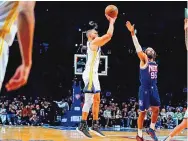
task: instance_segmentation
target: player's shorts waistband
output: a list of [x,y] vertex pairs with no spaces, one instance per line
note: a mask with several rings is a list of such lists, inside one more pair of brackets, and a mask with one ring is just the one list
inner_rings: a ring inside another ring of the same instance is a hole
[[154,89],[157,89],[157,85],[149,85],[151,86],[140,85],[140,88],[145,89],[152,89],[150,90]]

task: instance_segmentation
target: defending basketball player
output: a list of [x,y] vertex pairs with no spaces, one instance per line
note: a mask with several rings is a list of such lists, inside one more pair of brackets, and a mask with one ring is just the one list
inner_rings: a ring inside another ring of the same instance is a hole
[[135,34],[134,29],[134,25],[130,25],[132,24],[128,21],[126,23],[127,30],[128,29],[131,33],[134,45],[136,49],[137,54],[140,60],[140,79],[141,85],[139,88],[139,107],[140,111],[139,116],[137,121],[138,127],[138,133],[136,137],[136,140],[139,141],[144,141],[142,132],[144,119],[144,118],[149,107],[151,107],[152,111],[151,122],[150,127],[146,132],[151,136],[153,140],[158,141],[158,139],[155,133],[155,125],[157,121],[159,112],[160,100],[158,92],[157,83],[157,77],[158,67],[155,61],[156,55],[155,51],[152,48],[148,47],[144,52],[142,49]]
[[31,1],[30,2],[18,1],[1,1],[0,4],[0,91],[2,90],[1,89],[5,74],[9,56],[9,48],[12,44],[14,40],[16,34],[18,30],[18,32],[17,36],[18,36],[20,51],[22,59],[22,63],[17,69],[14,75],[6,85],[6,89],[9,91],[18,89],[19,88],[27,83],[28,78],[32,63],[32,54],[33,38],[35,21],[34,18],[34,10],[35,2]]
[[[188,128],[188,108],[185,113],[183,121],[177,126],[174,128],[174,129],[167,138],[164,139],[164,141],[169,141],[176,135],[186,128]],[[187,18],[185,18],[184,23],[185,37],[185,41],[187,51],[188,49],[188,42],[187,38],[188,34],[188,16]]]
[[88,30],[87,33],[88,42],[87,43],[87,60],[85,69],[83,73],[83,79],[85,86],[84,90],[85,94],[85,100],[84,105],[82,111],[82,119],[80,125],[77,129],[78,132],[89,138],[93,138],[92,137],[88,131],[87,123],[87,119],[89,111],[92,105],[93,120],[91,130],[94,133],[102,137],[106,136],[99,130],[98,116],[99,114],[100,96],[100,92],[101,90],[99,81],[98,76],[98,70],[100,59],[101,49],[100,47],[104,46],[106,43],[110,41],[113,34],[114,29],[114,25],[116,18],[112,18],[107,15],[106,16],[109,21],[109,27],[107,33],[101,37],[98,37],[98,32],[94,29]]

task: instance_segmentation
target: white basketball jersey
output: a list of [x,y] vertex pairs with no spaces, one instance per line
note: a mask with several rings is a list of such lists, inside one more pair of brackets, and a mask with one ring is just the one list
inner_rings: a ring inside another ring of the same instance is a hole
[[87,60],[85,68],[85,72],[92,73],[90,72],[98,73],[98,69],[100,60],[101,48],[99,47],[97,51],[92,51],[90,47],[90,42],[87,42]]
[[11,46],[14,40],[17,30],[17,22],[16,18],[17,20],[18,10],[18,6],[19,2],[17,1],[0,1],[0,38],[2,38],[6,41],[9,46]]

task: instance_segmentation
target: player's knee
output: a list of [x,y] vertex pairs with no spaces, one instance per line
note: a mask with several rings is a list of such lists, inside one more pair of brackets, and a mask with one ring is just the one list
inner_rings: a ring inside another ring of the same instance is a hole
[[97,95],[94,95],[93,101],[96,103],[100,103],[100,94],[95,94]]
[[89,111],[91,107],[93,102],[88,100],[84,102],[84,105],[82,111],[85,112],[89,113]]
[[160,113],[159,112],[159,107],[152,107],[152,112],[156,114]]
[[85,99],[84,105],[87,105],[88,107],[92,107],[91,106],[93,103],[93,99],[87,99],[86,101]]
[[89,112],[90,109],[93,103],[93,94],[87,93],[85,93],[85,98],[84,105],[82,111],[85,112]]
[[141,116],[145,116],[146,115],[146,111],[140,111],[139,115]]

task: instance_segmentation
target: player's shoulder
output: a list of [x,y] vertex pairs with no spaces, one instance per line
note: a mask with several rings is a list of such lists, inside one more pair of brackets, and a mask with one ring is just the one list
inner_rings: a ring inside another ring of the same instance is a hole
[[96,45],[94,40],[92,41],[91,41],[88,47],[89,48],[93,51],[97,51],[99,47],[100,46]]

